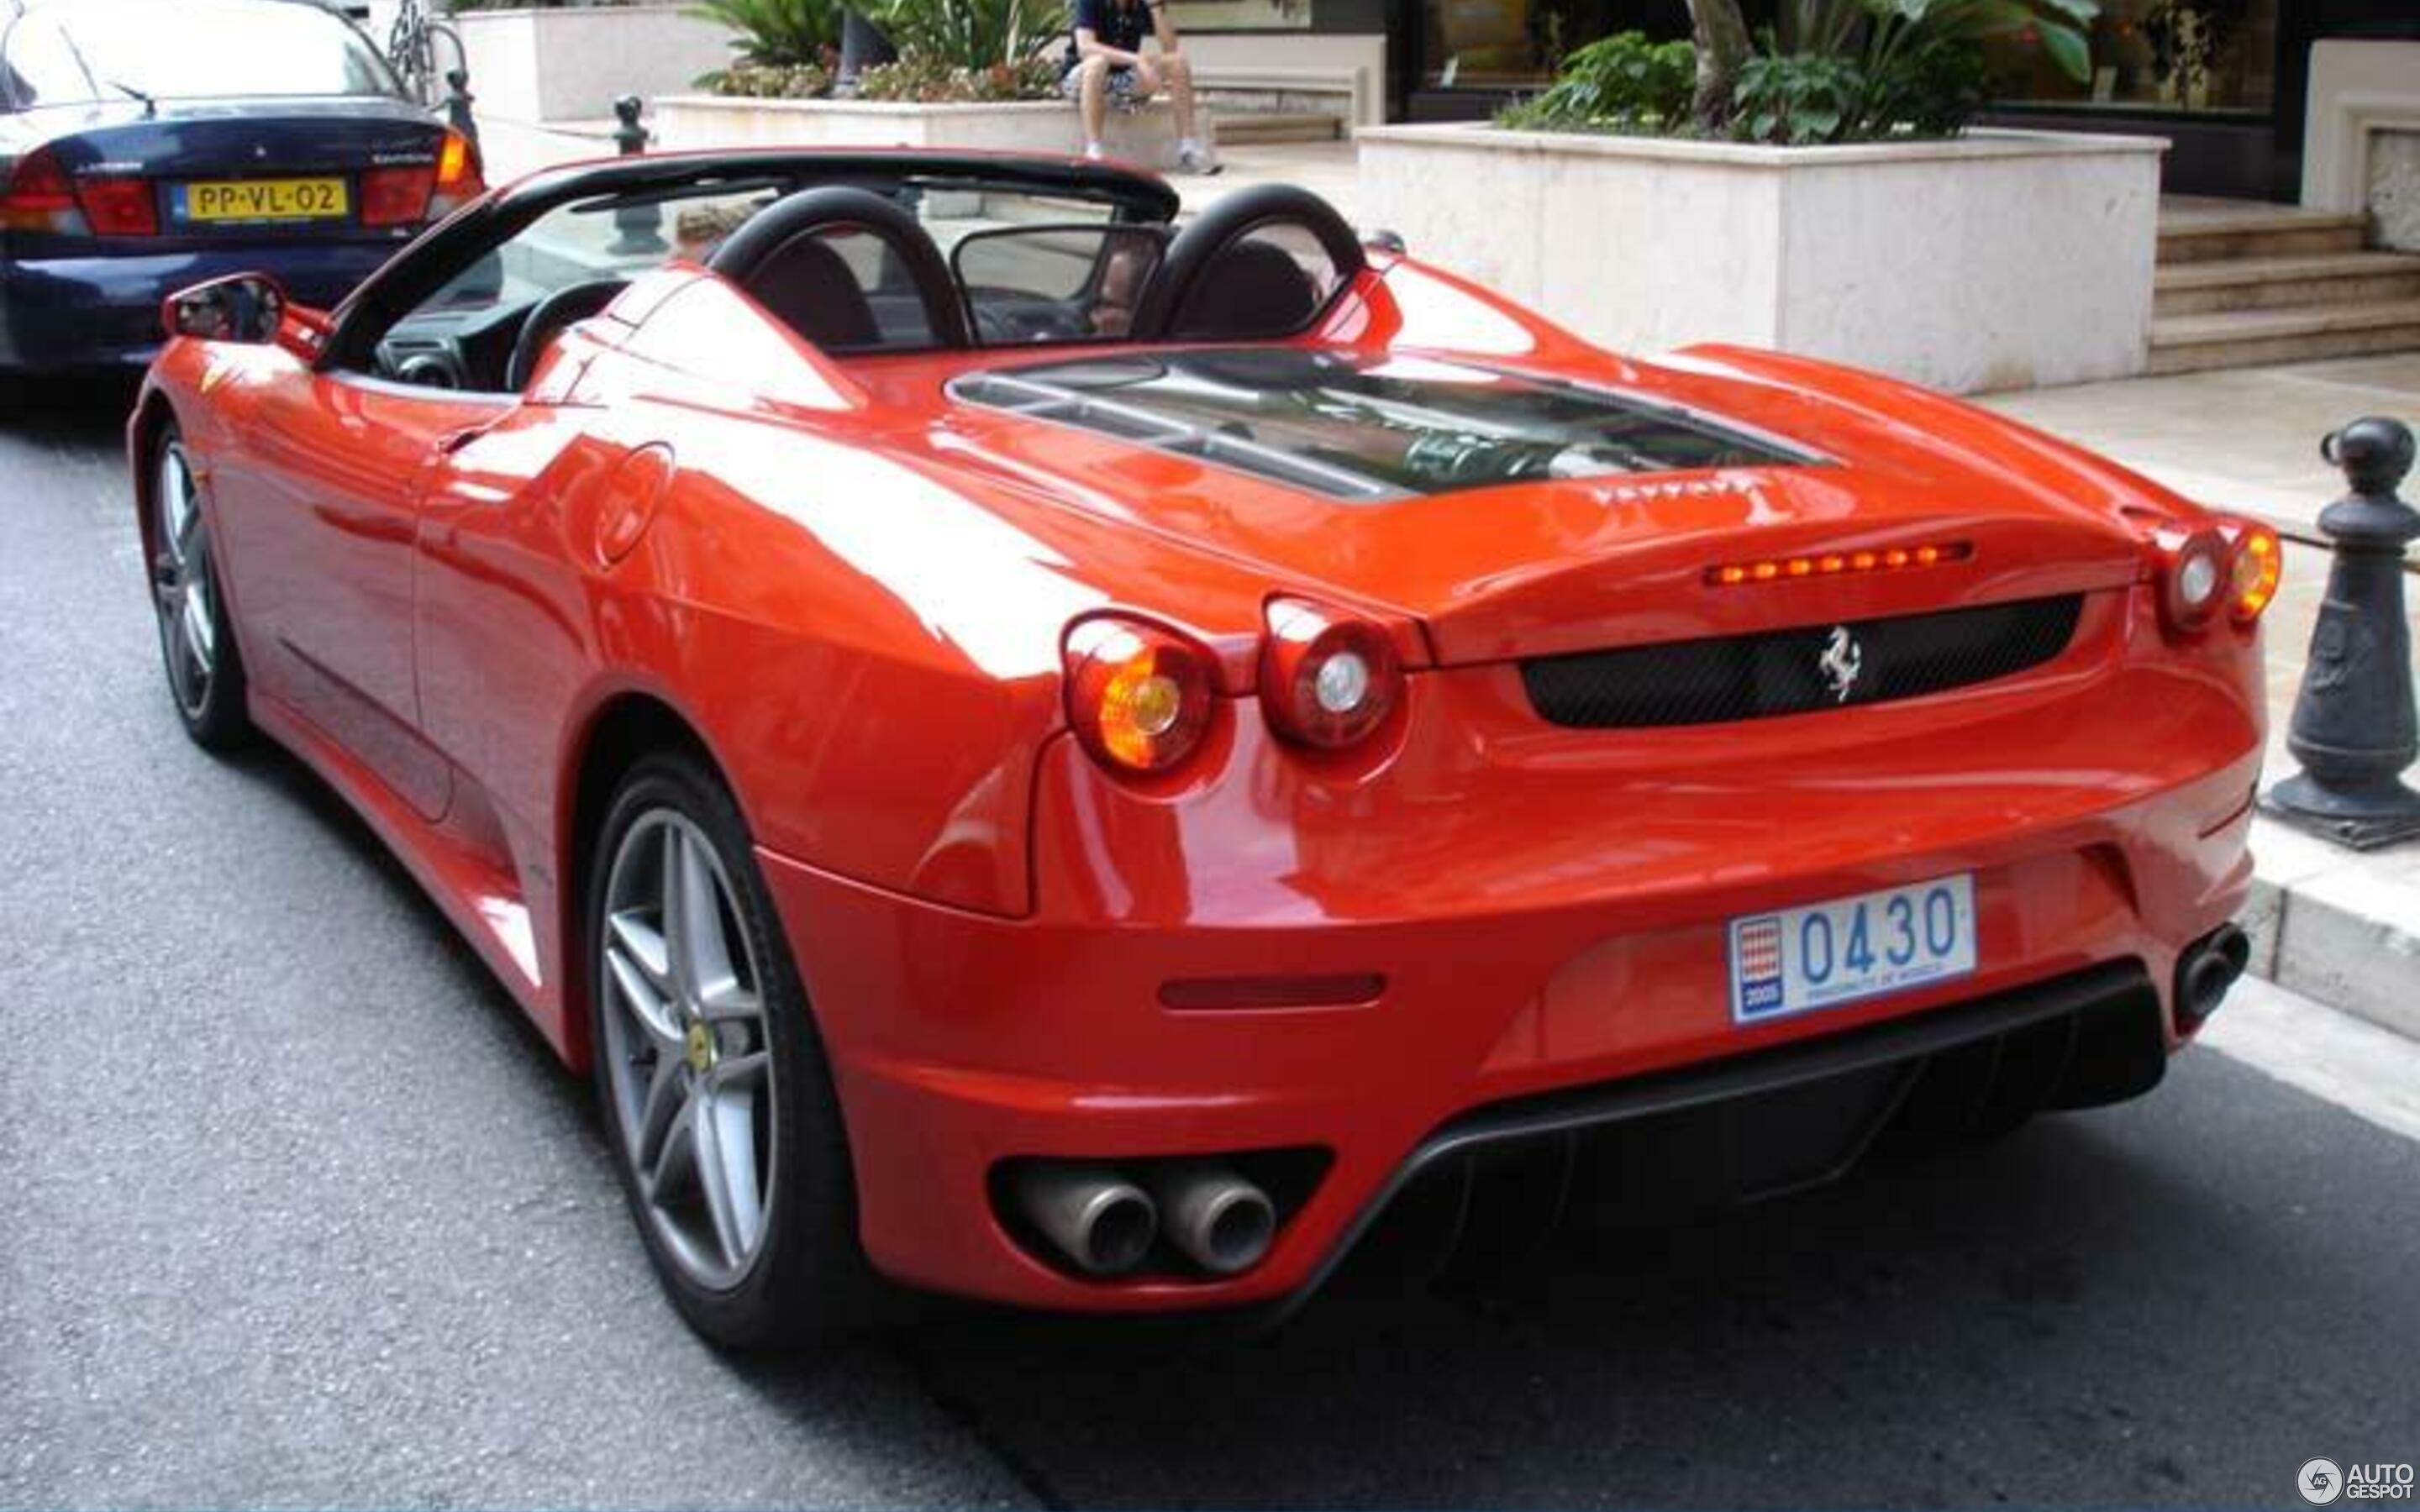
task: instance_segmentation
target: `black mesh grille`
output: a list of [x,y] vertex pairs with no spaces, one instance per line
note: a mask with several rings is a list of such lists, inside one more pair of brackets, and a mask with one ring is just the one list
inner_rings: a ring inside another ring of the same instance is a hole
[[[1913,698],[2001,678],[2055,659],[2071,640],[2082,610],[2080,594],[1924,614],[1530,659],[1521,669],[1533,707],[1550,723],[1575,728],[1635,728],[1729,722]],[[1856,670],[1842,697],[1838,674],[1850,660]]]

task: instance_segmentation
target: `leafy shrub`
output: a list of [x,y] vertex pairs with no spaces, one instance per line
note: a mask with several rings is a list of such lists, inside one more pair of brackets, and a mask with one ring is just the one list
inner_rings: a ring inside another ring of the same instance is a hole
[[1582,47],[1568,56],[1555,84],[1539,95],[1511,106],[1498,116],[1501,123],[1511,127],[1559,130],[1670,130],[1685,120],[1696,81],[1695,51],[1687,41],[1653,43],[1638,31],[1625,31]]
[[1069,8],[1059,0],[881,0],[866,8],[905,57],[912,52],[927,61],[927,66],[974,71],[1022,66],[1065,37]]
[[828,66],[839,44],[844,7],[841,0],[702,0],[695,14],[721,23],[738,34],[734,43],[740,64],[774,68],[793,68],[802,65]]
[[830,93],[834,73],[819,62],[784,65],[740,63],[707,76],[700,82],[713,93],[725,96],[753,98],[803,99],[824,98]]
[[1732,131],[1740,139],[1789,146],[1830,144],[1855,138],[1864,124],[1868,83],[1864,69],[1854,58],[1823,54],[1778,54],[1768,52],[1749,58],[1742,67],[1733,96]]
[[1000,62],[980,68],[959,67],[918,48],[905,48],[896,61],[865,69],[859,77],[856,99],[924,103],[971,103],[1050,99],[1058,95],[1060,73],[1057,64],[1042,54],[1030,52],[1014,62]]

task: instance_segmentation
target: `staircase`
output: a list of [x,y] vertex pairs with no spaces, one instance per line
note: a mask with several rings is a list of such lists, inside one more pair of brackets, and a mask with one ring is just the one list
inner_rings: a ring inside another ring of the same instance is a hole
[[2149,370],[2155,375],[2420,349],[2420,256],[2365,250],[2366,217],[2277,206],[2210,200],[2170,200],[2161,209]]

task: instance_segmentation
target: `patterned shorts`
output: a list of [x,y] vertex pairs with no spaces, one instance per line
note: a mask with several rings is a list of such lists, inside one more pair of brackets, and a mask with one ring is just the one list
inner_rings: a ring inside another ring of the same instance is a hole
[[[1113,67],[1109,70],[1105,84],[1107,102],[1111,106],[1125,112],[1140,109],[1148,102],[1150,96],[1141,89],[1136,70],[1130,67]],[[1062,96],[1072,101],[1080,101],[1082,69],[1078,66],[1068,69],[1062,80]]]

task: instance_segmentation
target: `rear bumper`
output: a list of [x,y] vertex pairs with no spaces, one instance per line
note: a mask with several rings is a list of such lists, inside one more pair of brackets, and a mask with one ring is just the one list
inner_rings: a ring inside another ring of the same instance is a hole
[[[879,1270],[919,1287],[1056,1311],[1134,1312],[1291,1304],[1315,1288],[1411,1176],[1477,1144],[1520,1138],[1561,1119],[1601,1123],[1658,1106],[1683,1085],[1689,1099],[1749,1097],[1777,1063],[1838,1071],[1837,1057],[1906,1060],[2043,1017],[2103,1007],[2149,1035],[2155,1062],[2178,1042],[2167,999],[2179,951],[2234,915],[2249,887],[2245,801],[2258,772],[2257,748],[2153,796],[2039,826],[2009,825],[1954,843],[1816,865],[1739,869],[1734,880],[1706,869],[1687,894],[1602,894],[1561,905],[1364,921],[1252,920],[1252,900],[1198,891],[1190,922],[1121,922],[1050,903],[1064,892],[1045,862],[1037,918],[1005,920],[920,903],[768,856],[763,860],[832,1054],[859,1177],[861,1238]],[[1016,1156],[1119,1161],[1311,1149],[1326,1152],[1324,1173],[1257,1268],[1227,1280],[1149,1273],[1110,1281],[1075,1278],[1024,1244],[993,1207],[994,1167]],[[1983,970],[1958,982],[1752,1028],[1730,1021],[1725,922],[1738,915],[1958,872],[1976,874]],[[1166,1007],[1168,982],[1269,975],[1384,981],[1364,1003],[1245,1011],[1184,1011]],[[1119,817],[1052,801],[1046,771],[1045,825],[1065,819],[1070,842],[1119,836]],[[2148,1088],[2139,1064],[2090,1067],[2102,1101]],[[1986,818],[1998,818],[1991,793],[1965,795]]]
[[279,279],[298,302],[330,308],[396,251],[393,242],[290,242],[156,255],[0,261],[0,368],[39,373],[138,368],[148,363],[163,340],[159,315],[162,301],[178,290],[210,278],[243,271],[263,271]]

